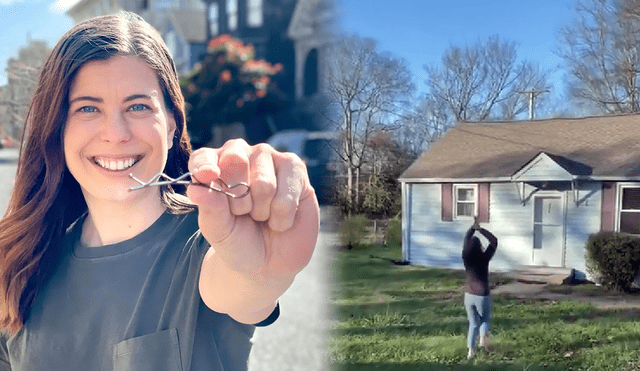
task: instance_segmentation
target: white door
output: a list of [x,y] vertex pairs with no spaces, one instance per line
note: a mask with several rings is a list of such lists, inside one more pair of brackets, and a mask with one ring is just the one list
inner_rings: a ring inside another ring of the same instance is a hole
[[534,199],[534,234],[533,257],[533,264],[542,266],[561,267],[563,254],[563,224],[564,216],[562,198],[559,196],[536,196]]

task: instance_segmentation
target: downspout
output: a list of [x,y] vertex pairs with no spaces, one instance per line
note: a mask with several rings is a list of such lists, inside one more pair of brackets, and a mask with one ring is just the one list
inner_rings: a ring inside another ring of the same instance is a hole
[[401,224],[402,232],[401,237],[402,258],[403,262],[410,262],[410,241],[410,225],[411,227],[410,215],[411,211],[409,186],[406,181],[401,181],[401,193],[402,200],[401,207],[402,213]]

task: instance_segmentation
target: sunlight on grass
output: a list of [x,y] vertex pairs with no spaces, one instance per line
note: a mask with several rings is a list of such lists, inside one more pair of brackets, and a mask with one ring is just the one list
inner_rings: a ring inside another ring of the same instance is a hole
[[640,370],[640,310],[612,310],[596,309],[591,303],[574,301],[537,301],[494,297],[494,315],[491,331],[493,341],[490,347],[479,351],[475,359],[470,362],[466,359],[466,344],[467,322],[463,302],[464,272],[394,264],[399,258],[399,250],[377,246],[372,248],[338,252],[334,259],[336,277],[333,296],[336,321],[330,342],[330,357],[335,370],[529,370],[620,370],[625,371]]

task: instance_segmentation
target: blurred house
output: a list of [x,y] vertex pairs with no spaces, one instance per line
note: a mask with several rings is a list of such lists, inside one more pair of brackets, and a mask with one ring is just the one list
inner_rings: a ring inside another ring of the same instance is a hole
[[190,71],[199,58],[206,50],[207,34],[206,30],[205,5],[199,0],[80,0],[73,5],[66,12],[76,24],[89,18],[102,15],[113,14],[123,10],[133,12],[140,15],[159,31],[173,56],[179,74],[184,74]]
[[280,88],[283,92],[299,101],[307,102],[318,95],[323,75],[320,69],[332,39],[331,34],[335,21],[330,0],[79,0],[66,11],[76,24],[94,16],[113,14],[123,10],[139,14],[160,32],[171,52],[180,74],[188,73],[206,51],[207,40],[222,34],[228,34],[254,46],[257,59],[264,59],[274,64],[281,63],[285,69]]

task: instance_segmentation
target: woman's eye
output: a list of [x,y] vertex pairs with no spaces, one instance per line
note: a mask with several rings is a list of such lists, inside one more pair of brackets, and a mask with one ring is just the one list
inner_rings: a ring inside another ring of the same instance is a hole
[[93,113],[97,112],[97,108],[92,106],[85,106],[78,109],[78,112],[85,113]]
[[142,104],[134,104],[128,109],[131,111],[143,111],[148,109],[150,108],[146,105]]

